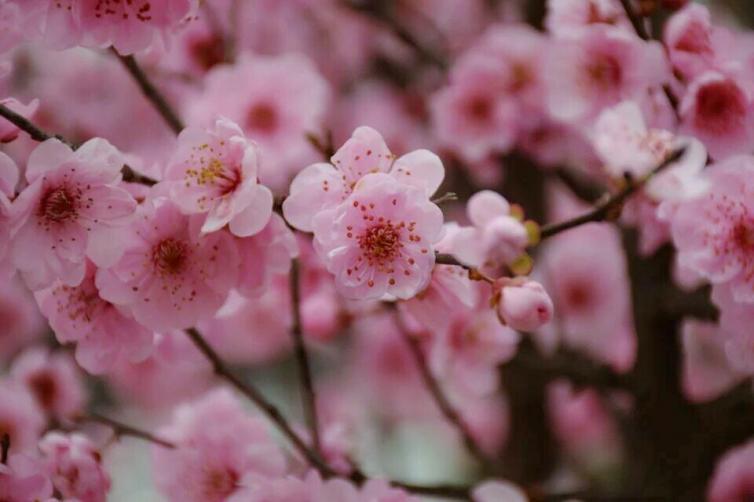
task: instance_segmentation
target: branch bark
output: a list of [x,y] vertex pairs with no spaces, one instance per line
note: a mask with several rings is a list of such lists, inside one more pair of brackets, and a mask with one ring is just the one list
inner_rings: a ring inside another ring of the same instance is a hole
[[94,413],[86,415],[83,415],[76,418],[76,422],[87,422],[98,423],[107,426],[112,429],[116,437],[127,436],[139,438],[166,448],[172,449],[177,448],[175,444],[148,432],[136,428],[107,417]]

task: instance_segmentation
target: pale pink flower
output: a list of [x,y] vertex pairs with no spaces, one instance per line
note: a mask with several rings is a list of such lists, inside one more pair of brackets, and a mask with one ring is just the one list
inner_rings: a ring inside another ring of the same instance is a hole
[[201,230],[205,233],[214,232],[228,225],[231,232],[241,238],[260,232],[271,218],[273,200],[270,190],[257,182],[260,159],[258,148],[254,143],[247,140],[239,127],[234,123],[222,118],[217,120],[212,129],[188,128],[183,130],[178,137],[177,149],[168,163],[164,179],[169,184],[171,200],[186,214],[207,214]]
[[681,329],[681,337],[683,352],[683,365],[682,382],[684,393],[692,402],[705,402],[716,398],[722,395],[742,380],[744,375],[732,367],[726,354],[726,343],[728,336],[714,323],[686,319],[683,323]]
[[82,380],[78,369],[68,354],[62,352],[50,353],[46,348],[35,347],[26,350],[14,359],[10,369],[10,375],[12,379],[27,387],[36,400],[37,404],[52,418],[70,418],[82,411],[86,398]]
[[41,460],[31,455],[11,452],[6,463],[0,463],[0,491],[3,495],[5,501],[10,502],[49,501],[53,494],[53,487],[46,467]]
[[146,49],[156,42],[165,42],[170,31],[174,30],[196,7],[195,0],[162,0],[158,2],[147,0],[136,0],[125,2],[118,0],[31,0],[27,6],[27,0],[14,0],[28,9],[32,9],[36,18],[35,26],[47,43],[56,48],[66,48],[79,44],[96,47],[106,47],[112,45],[122,54],[129,54]]
[[710,184],[709,192],[679,204],[670,217],[673,240],[678,252],[679,263],[706,278],[714,284],[729,284],[736,302],[754,302],[754,259],[751,254],[754,247],[754,206],[752,200],[754,185],[752,178],[754,171],[754,158],[747,156],[732,157],[705,170],[706,178]]
[[707,496],[708,502],[728,502],[745,500],[754,494],[754,440],[732,448],[726,452],[718,461],[713,475],[708,486]]
[[572,122],[579,122],[593,118],[604,108],[622,101],[640,96],[650,88],[666,82],[669,77],[669,69],[660,45],[655,42],[644,42],[633,34],[610,28],[595,26],[572,38],[563,39],[552,45],[547,55],[546,76],[549,110],[556,119]]
[[0,420],[0,436],[8,433],[14,452],[23,452],[34,448],[46,424],[45,416],[42,409],[38,406],[32,394],[26,387],[10,378],[0,379]]
[[518,331],[531,332],[550,322],[553,316],[553,303],[544,287],[538,282],[522,278],[510,279],[505,278],[500,281],[499,299],[497,301],[497,313],[503,323]]
[[716,29],[712,27],[709,9],[700,3],[692,3],[669,18],[665,24],[663,32],[663,40],[674,68],[687,78],[692,78],[702,72],[713,67],[716,54],[713,42],[713,35]]
[[28,159],[25,177],[29,184],[13,203],[15,234],[11,244],[11,255],[14,265],[19,269],[30,288],[39,289],[49,286],[57,279],[70,286],[79,285],[86,273],[86,256],[100,266],[110,264],[119,256],[121,243],[116,241],[111,227],[126,223],[137,205],[129,193],[117,186],[121,179],[122,157],[116,149],[103,139],[91,139],[75,151],[56,139],[50,139],[37,146]]
[[159,331],[186,328],[201,320],[210,318],[225,300],[231,288],[236,284],[239,264],[238,249],[230,234],[221,231],[201,236],[196,225],[191,225],[188,217],[182,215],[172,202],[159,198],[142,207],[129,231],[121,259],[111,268],[98,270],[96,282],[102,298],[131,312],[137,321],[149,328]]
[[59,343],[76,343],[76,359],[79,365],[90,373],[99,374],[112,369],[114,364],[120,360],[139,361],[147,357],[152,350],[153,338],[152,332],[133,320],[128,311],[101,298],[95,282],[96,268],[89,262],[85,277],[78,286],[67,286],[59,281],[46,289],[37,291],[35,295],[41,311],[47,318]]
[[529,243],[529,234],[521,219],[512,213],[511,206],[506,199],[497,193],[489,190],[483,190],[472,195],[467,204],[466,213],[473,227],[462,227],[453,235],[448,236],[448,251],[454,255],[462,262],[470,266],[478,267],[491,272],[511,263],[517,258],[524,254]]
[[55,431],[47,433],[38,444],[51,473],[51,477],[54,487],[63,497],[77,500],[81,502],[105,502],[111,484],[110,477],[103,467],[100,453],[86,436],[78,433],[65,434]]
[[[240,489],[240,482],[246,475],[253,474],[261,476],[282,476],[285,471],[285,460],[281,451],[268,435],[266,426],[262,420],[246,412],[235,397],[228,390],[218,389],[193,402],[178,408],[170,425],[160,431],[163,436],[177,445],[176,450],[155,446],[153,450],[154,471],[158,488],[168,500],[179,502],[220,502],[233,496]],[[208,424],[223,424],[219,427],[208,427]]]
[[[0,99],[0,104],[30,120],[39,107],[39,100],[31,100],[26,106],[14,98],[7,98],[5,99]],[[7,143],[16,139],[20,133],[20,129],[14,124],[0,116],[0,143]],[[3,5],[0,5],[1,10]]]
[[10,273],[0,270],[0,274],[3,278],[0,282],[0,324],[3,328],[0,332],[0,361],[5,362],[21,348],[41,338],[46,328],[46,324],[39,312],[32,296],[17,277],[11,278]]
[[432,152],[422,149],[413,151],[396,159],[388,148],[379,132],[367,126],[363,126],[356,129],[349,140],[338,149],[331,159],[331,163],[318,163],[308,166],[295,177],[290,187],[290,194],[283,204],[283,212],[286,219],[290,224],[302,231],[312,231],[312,223],[315,215],[326,209],[330,209],[344,201],[353,193],[360,180],[370,173],[386,173],[403,184],[424,190],[424,198],[430,197],[440,185],[444,177],[444,168],[440,159]]
[[479,484],[473,489],[472,496],[474,502],[527,502],[529,499],[523,490],[519,487],[510,482],[506,481],[490,480]]
[[213,381],[213,370],[206,357],[202,355],[183,331],[175,331],[156,334],[154,338],[154,350],[144,361],[134,362],[119,360],[107,371],[106,379],[116,392],[119,398],[128,403],[153,411],[167,409],[180,402],[204,392]]
[[548,32],[557,37],[577,35],[589,27],[595,25],[605,25],[619,27],[628,30],[632,29],[618,0],[547,0],[547,12],[544,23]]
[[203,126],[209,126],[221,115],[240,125],[244,132],[260,146],[264,162],[259,173],[261,182],[279,191],[302,166],[316,159],[317,154],[306,138],[306,133],[316,133],[321,130],[329,95],[328,84],[319,74],[310,60],[304,56],[295,54],[273,57],[242,54],[233,66],[219,66],[208,73],[203,94],[189,103],[187,110],[188,122]]
[[435,258],[433,245],[441,239],[443,218],[441,209],[428,200],[426,189],[403,183],[389,174],[376,173],[365,176],[356,184],[351,195],[338,206],[317,212],[313,221],[315,248],[330,272],[335,275],[337,288],[342,295],[354,299],[378,299],[388,295],[403,299],[410,298],[422,290],[429,282]]
[[679,111],[682,121],[681,128],[684,133],[696,137],[703,142],[712,157],[717,160],[721,160],[730,155],[741,153],[749,153],[753,150],[752,143],[754,139],[754,104],[749,90],[732,78],[716,72],[707,72],[698,76],[689,86],[680,104]]

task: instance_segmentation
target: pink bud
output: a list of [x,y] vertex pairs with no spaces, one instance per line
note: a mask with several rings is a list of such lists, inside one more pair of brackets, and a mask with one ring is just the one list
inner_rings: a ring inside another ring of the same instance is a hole
[[517,283],[515,279],[502,288],[498,305],[498,315],[505,324],[518,331],[533,331],[551,320],[553,313],[553,303],[542,285],[534,281],[526,280],[522,283]]

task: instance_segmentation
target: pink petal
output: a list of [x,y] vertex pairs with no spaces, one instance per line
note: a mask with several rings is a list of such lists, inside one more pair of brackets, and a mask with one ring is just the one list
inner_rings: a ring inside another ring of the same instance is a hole
[[232,233],[240,237],[247,237],[255,234],[259,232],[266,226],[270,219],[272,213],[273,197],[271,191],[266,187],[262,185],[257,185],[256,193],[252,196],[251,203],[243,211],[239,213],[230,220],[229,226]]
[[444,168],[441,160],[437,155],[427,150],[421,149],[409,153],[397,159],[391,170],[390,174],[403,183],[420,188],[425,190],[427,196],[431,196],[438,189],[444,178]]
[[312,219],[314,215],[323,209],[334,206],[341,202],[348,192],[340,175],[329,163],[318,163],[309,166],[302,170],[294,179],[290,188],[290,194],[283,204],[283,213],[286,220],[297,229],[308,232],[312,231]]
[[67,145],[56,139],[52,138],[41,143],[34,149],[30,155],[27,163],[26,176],[27,181],[31,183],[38,178],[47,172],[59,167],[60,165],[73,158],[74,153]]

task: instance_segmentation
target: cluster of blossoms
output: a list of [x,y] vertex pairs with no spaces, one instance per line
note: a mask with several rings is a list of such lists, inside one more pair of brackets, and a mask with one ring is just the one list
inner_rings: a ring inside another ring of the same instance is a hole
[[[679,395],[693,403],[712,401],[754,376],[754,93],[754,46],[748,33],[716,24],[708,7],[685,1],[548,0],[543,32],[519,22],[522,11],[482,0],[402,1],[385,8],[335,0],[273,2],[266,0],[0,0],[0,369],[0,500],[98,502],[123,496],[114,439],[131,434],[151,441],[154,489],[171,502],[417,502],[433,489],[413,484],[437,464],[474,480],[463,495],[474,502],[522,502],[549,486],[579,488],[621,464],[627,449],[612,411],[628,415],[638,407],[627,383],[618,393],[556,377],[563,357],[585,357],[620,383],[635,377],[642,324],[632,271],[642,259],[674,250],[674,291],[701,291],[719,313],[714,320],[679,314]],[[502,479],[498,461],[522,427],[519,412],[533,409],[508,378],[540,372],[537,411],[561,450],[564,475],[524,489]],[[705,485],[713,502],[744,500],[754,495],[752,443],[730,449]],[[260,375],[276,390],[293,355],[303,376],[308,430],[287,418],[247,381]],[[403,425],[428,425],[431,448],[414,464],[409,460],[418,440]],[[121,424],[91,411],[124,412],[155,434]],[[660,12],[668,18],[654,40],[644,17]],[[638,254],[627,257],[628,235],[614,222],[636,229]],[[286,451],[270,426],[276,425],[294,448]],[[535,181],[517,191],[519,168]],[[308,353],[316,360],[316,393],[312,389]],[[261,405],[261,413],[246,409],[240,394]],[[97,378],[98,392],[90,394],[86,378]],[[379,474],[365,477],[361,462]]]

